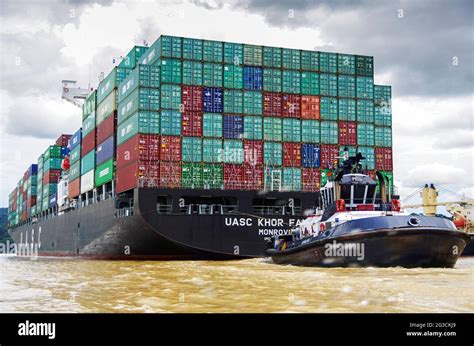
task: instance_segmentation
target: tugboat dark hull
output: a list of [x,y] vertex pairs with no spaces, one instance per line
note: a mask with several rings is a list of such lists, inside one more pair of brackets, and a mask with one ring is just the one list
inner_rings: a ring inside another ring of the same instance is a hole
[[[328,230],[333,236],[324,237],[321,239],[315,238],[305,243],[301,242],[295,246],[284,250],[270,249],[266,251],[276,264],[290,264],[300,266],[349,267],[353,266],[362,267],[372,266],[377,267],[394,267],[398,266],[410,268],[419,267],[441,267],[452,268],[469,241],[469,237],[466,233],[457,231],[446,227],[427,227],[420,226],[416,227],[371,228],[364,231],[350,232],[346,234],[337,235],[337,230]],[[382,223],[394,221],[393,217],[389,220],[386,216]],[[346,222],[345,227],[349,226],[350,222]]]

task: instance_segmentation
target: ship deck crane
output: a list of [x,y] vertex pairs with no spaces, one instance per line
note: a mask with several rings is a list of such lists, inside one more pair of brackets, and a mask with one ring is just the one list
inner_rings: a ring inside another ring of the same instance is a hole
[[[405,200],[409,199],[421,190],[422,203],[418,204],[404,204],[401,208],[408,209],[423,207],[423,213],[427,216],[436,216],[437,206],[444,206],[449,213],[453,216],[453,221],[457,228],[465,231],[469,233],[474,233],[474,223],[473,219],[474,215],[474,199],[468,198],[464,196],[460,196],[454,192],[442,187],[435,188],[433,184],[427,184],[422,188],[417,190],[406,198]],[[439,190],[459,198],[458,200],[445,202],[438,202]]]
[[61,98],[73,104],[78,107],[82,108],[82,106],[90,91],[88,88],[83,88],[76,86],[77,81],[71,80],[62,80],[62,86],[63,86]]

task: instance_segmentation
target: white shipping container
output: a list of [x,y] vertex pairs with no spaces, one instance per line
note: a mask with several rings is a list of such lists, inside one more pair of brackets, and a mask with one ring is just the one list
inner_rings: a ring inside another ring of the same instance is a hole
[[94,170],[92,170],[88,172],[81,176],[81,180],[80,184],[81,188],[80,189],[81,194],[89,191],[93,190],[94,186]]

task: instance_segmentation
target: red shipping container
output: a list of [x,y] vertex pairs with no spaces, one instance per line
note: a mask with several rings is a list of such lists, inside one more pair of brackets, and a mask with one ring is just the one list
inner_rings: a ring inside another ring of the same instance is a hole
[[161,161],[159,165],[159,173],[160,187],[165,188],[181,188],[181,162],[167,162]]
[[283,147],[283,166],[288,167],[300,167],[301,165],[301,145],[298,143],[283,142],[282,149]]
[[97,126],[96,131],[96,139],[97,143],[101,143],[108,138],[114,134],[116,129],[116,112],[114,111],[113,113],[106,118]]
[[234,189],[241,190],[243,187],[243,165],[233,164],[224,164],[224,188],[227,189]]
[[78,178],[68,183],[68,198],[71,199],[76,197],[79,196],[80,192],[80,178]]
[[27,198],[27,207],[29,210],[32,206],[36,205],[37,197],[38,196],[30,196],[30,198]]
[[302,168],[302,191],[311,192],[316,192],[320,190],[320,169],[316,168]]
[[264,91],[263,96],[263,115],[266,116],[281,117],[282,113],[282,98],[281,94],[277,93],[265,93]]
[[393,170],[393,166],[392,149],[390,148],[382,148],[376,147],[375,150],[375,166],[377,170],[386,170],[390,171]]
[[263,163],[263,142],[261,141],[249,140],[245,140],[243,141],[244,151],[244,163],[253,166],[258,165],[262,165]]
[[312,96],[304,95],[306,96],[302,96],[301,103],[301,117],[304,119],[308,119],[319,120],[320,118],[320,100],[319,96]]
[[183,107],[182,112],[195,111],[202,112],[202,87],[182,85],[182,101]]
[[322,143],[320,147],[321,163],[321,168],[332,168],[337,167],[338,163],[339,149],[338,145],[323,144]]
[[181,161],[181,137],[175,136],[161,136],[160,141],[160,160],[165,161]]
[[127,165],[134,161],[153,162],[157,162],[159,158],[160,139],[159,135],[147,134],[138,134],[128,140],[117,148],[117,167],[122,167]]
[[301,118],[301,97],[300,95],[290,94],[283,94],[282,97],[282,116],[284,117],[297,118]]
[[50,170],[43,173],[43,184],[56,183],[58,183],[59,180],[61,175],[61,170]]
[[373,180],[377,181],[376,175],[374,170],[369,170],[368,172],[367,170],[367,175],[373,179]]
[[67,134],[63,134],[56,140],[55,144],[59,146],[66,147],[70,138],[72,135]]
[[83,157],[87,154],[93,149],[95,149],[96,143],[96,129],[94,129],[82,139],[81,147],[81,156]]
[[190,111],[182,113],[182,136],[191,136],[198,137],[202,136],[202,121],[203,117],[202,112],[188,112]]
[[143,162],[136,161],[122,167],[117,168],[116,181],[116,189],[117,193],[123,192],[137,187],[157,187],[159,183],[159,168],[157,163]]
[[339,129],[339,144],[342,145],[350,145],[354,146],[357,145],[357,122],[339,121],[338,125]]
[[258,165],[244,164],[243,169],[243,177],[242,188],[246,190],[263,190],[263,165]]

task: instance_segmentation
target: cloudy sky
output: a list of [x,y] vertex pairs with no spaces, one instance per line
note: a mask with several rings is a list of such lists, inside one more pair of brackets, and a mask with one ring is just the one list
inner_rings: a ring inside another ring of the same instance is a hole
[[473,20],[474,2],[469,0],[423,0],[297,1],[271,0],[223,1],[217,0],[171,1],[137,0],[133,1],[51,0],[0,0],[0,206],[7,206],[9,193],[25,170],[60,133],[71,133],[81,126],[80,109],[61,99],[61,79],[74,79],[83,87],[97,87],[99,72],[108,72],[113,66],[113,58],[126,54],[134,44],[151,43],[161,34],[165,34],[295,48],[372,55],[375,59],[375,83],[392,85],[395,179],[403,198],[426,181],[440,184],[452,190],[474,196],[474,129],[473,125],[474,39]]

